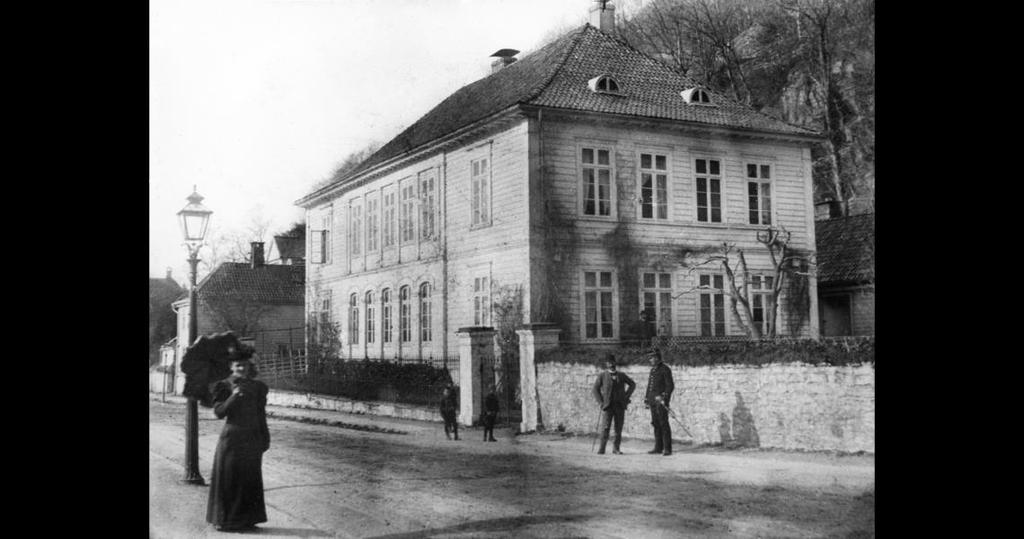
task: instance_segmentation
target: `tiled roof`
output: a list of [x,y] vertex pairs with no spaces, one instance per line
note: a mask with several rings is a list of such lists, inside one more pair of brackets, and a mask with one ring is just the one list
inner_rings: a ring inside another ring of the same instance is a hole
[[289,265],[263,265],[254,269],[247,263],[225,262],[198,284],[197,291],[203,298],[242,298],[269,305],[292,304],[302,305],[304,301],[304,267]]
[[[716,106],[687,104],[680,95],[680,91],[697,86],[696,82],[674,71],[666,65],[638,51],[619,39],[586,24],[501,70],[458,90],[338,181],[343,182],[373,167],[517,104],[538,106],[578,111],[607,113],[649,118],[676,120],[714,126],[737,128],[792,135],[817,136],[816,132],[778,120],[714,92],[708,92]],[[619,82],[622,95],[596,94],[588,88],[587,81],[601,74],[610,75]]]
[[874,213],[815,221],[817,255],[817,271],[819,284],[865,282],[874,279]]

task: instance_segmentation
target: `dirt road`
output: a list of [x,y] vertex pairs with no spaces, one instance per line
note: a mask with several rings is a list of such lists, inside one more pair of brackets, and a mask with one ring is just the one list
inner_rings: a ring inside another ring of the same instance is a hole
[[[673,457],[647,455],[648,441],[625,441],[622,456],[590,454],[591,440],[553,435],[513,436],[510,431],[498,431],[499,443],[483,443],[480,430],[468,430],[460,442],[445,441],[440,425],[420,424],[410,429],[393,422],[380,425],[406,434],[375,432],[271,418],[272,447],[263,460],[268,520],[258,535],[265,537],[776,537],[870,537],[874,535],[874,457],[839,457],[824,455],[680,448]],[[207,488],[179,484],[182,473],[184,408],[181,404],[150,402],[150,525],[152,538],[227,536],[204,523]],[[200,469],[207,479],[221,423],[200,408]],[[367,425],[373,418],[358,418]]]

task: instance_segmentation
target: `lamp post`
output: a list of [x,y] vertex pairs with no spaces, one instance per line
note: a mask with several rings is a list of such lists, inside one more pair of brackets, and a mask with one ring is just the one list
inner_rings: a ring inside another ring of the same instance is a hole
[[[185,242],[189,252],[190,276],[189,315],[189,326],[186,346],[191,345],[198,337],[198,308],[196,278],[198,260],[198,252],[204,239],[212,212],[201,204],[203,197],[197,193],[194,186],[192,193],[187,199],[190,203],[177,213]],[[199,471],[198,458],[198,403],[195,397],[187,397],[185,425],[185,476],[182,481],[189,484],[204,485],[205,482]]]

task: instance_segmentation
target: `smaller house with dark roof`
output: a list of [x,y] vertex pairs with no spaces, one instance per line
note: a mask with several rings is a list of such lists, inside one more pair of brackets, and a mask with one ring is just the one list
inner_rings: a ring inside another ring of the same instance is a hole
[[842,336],[875,335],[874,286],[874,213],[861,214],[816,221],[817,265],[820,327],[822,336]]
[[[247,263],[229,262],[223,263],[196,285],[200,307],[198,329],[200,335],[233,330],[243,341],[250,340],[260,358],[295,353],[304,348],[304,267],[300,264],[265,264],[262,242],[253,242],[251,261]],[[178,316],[178,336],[186,335],[188,331],[190,307],[187,293],[173,304]],[[178,339],[177,358],[182,357],[189,343],[184,339]]]

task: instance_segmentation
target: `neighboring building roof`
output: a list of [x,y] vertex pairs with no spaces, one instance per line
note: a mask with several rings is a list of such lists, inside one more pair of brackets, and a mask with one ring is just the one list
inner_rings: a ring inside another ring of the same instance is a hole
[[197,291],[202,297],[211,298],[221,297],[228,298],[244,298],[263,304],[295,304],[302,305],[304,301],[304,267],[289,265],[263,265],[253,269],[250,263],[225,262],[200,282],[197,286]]
[[279,259],[302,259],[305,255],[305,251],[304,238],[300,237],[284,236],[274,236],[274,240],[279,254]]
[[[715,106],[687,104],[679,92],[701,85],[644,54],[617,38],[586,24],[488,76],[458,90],[332,185],[343,182],[373,167],[516,105],[530,105],[585,112],[597,112],[647,118],[675,120],[707,125],[789,135],[818,137],[817,132],[773,118],[715,92],[709,92]],[[599,75],[610,75],[619,82],[622,95],[597,94],[588,88],[587,81]]]
[[862,283],[872,281],[874,277],[874,213],[863,214],[815,221],[817,256],[817,275],[819,285],[850,283]]
[[171,294],[177,294],[184,289],[172,278],[151,278],[149,280],[150,290],[151,296],[156,293]]

